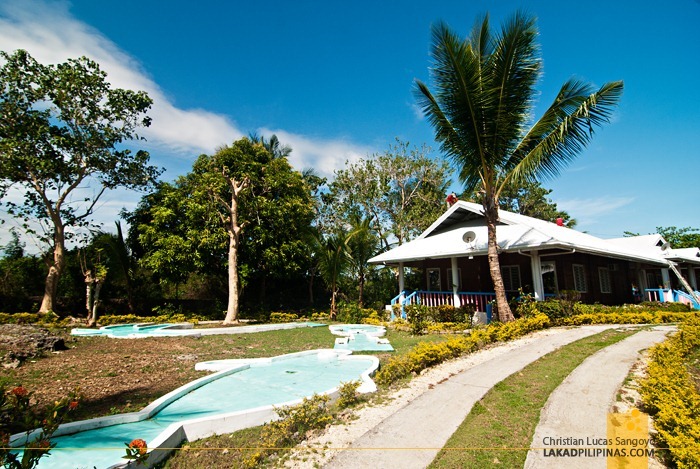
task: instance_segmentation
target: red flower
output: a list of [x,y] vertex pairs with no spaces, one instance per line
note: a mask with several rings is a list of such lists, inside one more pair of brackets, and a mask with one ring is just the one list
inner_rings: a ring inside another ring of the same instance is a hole
[[71,410],[75,410],[78,406],[78,401],[76,400],[72,400],[68,405],[68,409]]
[[11,391],[15,396],[20,397],[24,397],[28,396],[29,392],[28,393],[27,389],[22,386],[17,386]]
[[39,448],[43,449],[47,449],[51,447],[50,443],[48,440],[44,439],[39,442]]
[[129,444],[129,448],[133,448],[138,449],[139,454],[143,455],[146,454],[147,450],[147,446],[146,442],[142,439],[135,439],[130,443]]

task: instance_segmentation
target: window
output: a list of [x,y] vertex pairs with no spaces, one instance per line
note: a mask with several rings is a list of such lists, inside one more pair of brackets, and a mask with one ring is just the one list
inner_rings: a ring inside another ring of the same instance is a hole
[[427,270],[427,287],[428,291],[441,291],[441,277],[439,268],[431,268]]
[[541,263],[542,283],[543,281],[544,292],[545,296],[550,295],[558,295],[558,285],[556,271],[556,265],[555,261],[542,261]]
[[[449,286],[448,290],[452,290],[453,281],[452,278],[452,269],[447,269],[447,281]],[[461,268],[458,268],[457,271],[457,290],[461,290],[462,286],[461,277]]]
[[612,293],[612,288],[611,284],[610,271],[608,268],[600,267],[598,269],[600,288],[600,293]]
[[578,264],[573,264],[574,289],[579,292],[587,292],[587,284],[584,265]]
[[505,266],[501,266],[501,272],[503,280],[505,291],[516,291],[521,288],[520,270],[518,265],[507,265]]

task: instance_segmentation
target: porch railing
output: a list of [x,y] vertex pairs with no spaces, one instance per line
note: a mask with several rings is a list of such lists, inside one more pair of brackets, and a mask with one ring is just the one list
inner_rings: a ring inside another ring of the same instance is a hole
[[669,298],[670,289],[656,288],[650,289],[645,289],[646,296],[648,301],[657,302],[662,302],[672,301],[672,298]]
[[449,305],[457,307],[461,307],[469,304],[474,306],[475,311],[485,312],[490,301],[495,300],[495,293],[487,292],[458,292],[459,304],[454,305],[454,293],[450,291],[428,291],[419,290],[411,292],[405,291],[393,298],[391,302],[392,307],[391,318],[394,319],[393,305],[397,304],[401,304],[401,317],[406,318],[405,305],[421,304],[432,307],[444,305]]
[[[690,305],[694,309],[700,309],[700,304],[694,299],[692,295],[680,290],[665,289],[661,288],[657,288],[655,289],[646,289],[645,292],[649,301],[664,302],[678,302]],[[695,293],[700,295],[697,291]]]
[[674,297],[674,301],[682,303],[689,305],[692,309],[700,309],[700,304],[694,299],[692,295],[680,290],[674,290],[673,293]]

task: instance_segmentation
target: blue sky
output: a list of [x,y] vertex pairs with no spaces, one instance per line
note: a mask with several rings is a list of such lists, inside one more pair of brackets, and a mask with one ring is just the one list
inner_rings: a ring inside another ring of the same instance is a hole
[[[310,167],[329,177],[346,162],[386,150],[396,137],[416,145],[426,143],[438,153],[431,128],[417,110],[412,92],[415,77],[429,83],[430,26],[441,19],[465,36],[478,16],[489,11],[495,26],[519,8],[537,16],[544,67],[536,116],[549,104],[563,82],[573,76],[598,84],[622,78],[626,90],[612,123],[599,131],[590,145],[560,177],[543,185],[553,189],[552,199],[579,221],[578,229],[603,237],[622,236],[624,231],[653,232],[656,226],[700,226],[699,190],[700,165],[700,0],[618,2],[504,1],[374,1],[336,2],[319,0],[235,2],[173,0],[166,2],[76,0],[72,2],[0,0],[0,50],[26,49],[41,62],[52,63],[86,54],[100,63],[114,86],[146,90],[154,99],[153,124],[145,133],[153,161],[167,169],[163,177],[169,180],[187,172],[196,156],[254,131],[267,135],[274,132],[294,149],[290,161],[299,169]],[[109,228],[121,207],[133,208],[141,194],[116,191],[105,198],[96,217]]]

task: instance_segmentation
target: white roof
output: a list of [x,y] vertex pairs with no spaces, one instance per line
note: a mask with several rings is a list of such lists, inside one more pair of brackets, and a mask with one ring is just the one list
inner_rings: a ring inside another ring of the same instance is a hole
[[622,246],[626,246],[653,252],[665,259],[678,263],[687,263],[700,265],[700,247],[674,249],[670,247],[668,242],[659,234],[644,235],[629,237],[610,239],[607,241]]
[[[610,242],[603,239],[549,222],[499,209],[499,224],[496,229],[498,246],[505,252],[529,251],[547,249],[561,249],[659,265],[667,265],[667,261],[659,253],[634,246],[627,246]],[[487,253],[487,230],[482,206],[474,203],[459,201],[451,207],[423,233],[416,239],[370,259],[370,263],[387,263],[392,264],[429,259],[483,255]],[[468,243],[462,238],[469,230],[475,234],[475,240]]]

